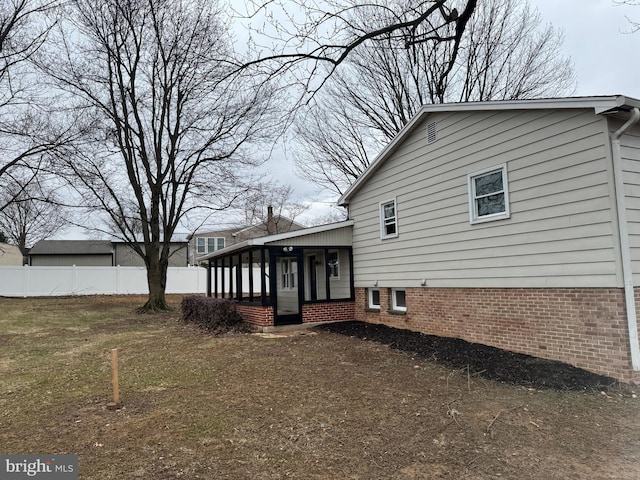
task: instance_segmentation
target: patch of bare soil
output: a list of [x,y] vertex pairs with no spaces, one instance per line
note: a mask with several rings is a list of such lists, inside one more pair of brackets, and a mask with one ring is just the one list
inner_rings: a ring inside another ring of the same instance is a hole
[[455,369],[468,369],[470,375],[479,376],[488,379],[520,386],[577,391],[601,391],[618,385],[615,379],[597,374],[560,362],[543,359],[470,342],[460,339],[441,337],[381,325],[358,322],[346,322],[342,323],[328,324],[318,328],[337,333],[376,342],[397,350],[433,360],[437,363]]

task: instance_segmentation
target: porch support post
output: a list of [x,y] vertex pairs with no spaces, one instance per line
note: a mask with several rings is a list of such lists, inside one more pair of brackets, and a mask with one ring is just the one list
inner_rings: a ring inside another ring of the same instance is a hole
[[331,300],[330,283],[330,273],[328,265],[329,254],[329,250],[328,248],[324,248],[324,262],[325,280],[327,296],[327,300]]
[[231,255],[227,258],[229,258],[229,273],[228,277],[229,283],[229,299],[233,299],[233,256]]
[[244,292],[243,284],[242,263],[242,255],[240,252],[237,257],[237,261],[236,280],[237,289],[236,290],[237,298],[240,302],[242,300]]
[[261,302],[262,306],[266,306],[267,302],[266,279],[266,273],[265,262],[266,258],[265,251],[265,247],[261,247],[260,252],[261,272],[260,276],[261,286]]
[[249,292],[249,302],[253,302],[254,298],[253,283],[253,250],[249,250],[248,255],[248,270]]
[[207,297],[211,297],[211,286],[212,288],[211,276],[212,262],[210,258],[208,261],[207,267],[206,284],[206,293]]
[[221,279],[220,296],[221,298],[225,298],[225,270],[224,272],[225,266],[225,257],[221,258],[221,276],[220,274]]
[[214,267],[213,276],[213,286],[214,284],[213,291],[213,295],[216,299],[218,296],[219,287],[218,282],[218,259],[216,258],[213,262]]

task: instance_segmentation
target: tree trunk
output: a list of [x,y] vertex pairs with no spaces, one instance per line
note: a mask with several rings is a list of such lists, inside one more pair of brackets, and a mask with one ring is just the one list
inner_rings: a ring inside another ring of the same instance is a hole
[[167,261],[157,260],[157,256],[150,261],[147,270],[147,275],[149,294],[147,301],[138,311],[142,312],[165,311],[170,309],[166,302],[165,294],[168,262]]

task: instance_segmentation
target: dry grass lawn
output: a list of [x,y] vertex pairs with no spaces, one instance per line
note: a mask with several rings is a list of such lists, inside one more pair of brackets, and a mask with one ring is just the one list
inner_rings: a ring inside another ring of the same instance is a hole
[[[533,389],[498,383],[433,364],[429,359],[413,357],[369,341],[323,331],[291,336],[238,335],[216,338],[181,323],[179,312],[161,315],[139,315],[133,310],[143,302],[141,297],[78,297],[41,299],[0,299],[0,453],[78,453],[81,479],[87,479],[485,479],[640,479],[640,401],[632,388],[618,388],[605,392],[587,393]],[[111,399],[110,349],[119,348],[122,409],[113,412],[104,408]]]

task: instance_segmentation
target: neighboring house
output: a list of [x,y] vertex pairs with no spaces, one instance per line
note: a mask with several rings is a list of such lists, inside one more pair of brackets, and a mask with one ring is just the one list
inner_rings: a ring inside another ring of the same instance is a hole
[[[99,240],[41,240],[34,245],[28,254],[29,266],[118,266],[144,266],[144,262],[127,243],[119,241]],[[188,245],[186,241],[178,241],[170,243],[170,250],[169,267],[187,267],[188,251]]]
[[41,240],[34,245],[29,252],[28,257],[28,264],[31,266],[68,266],[72,265],[81,266],[114,266],[114,248],[111,241],[103,240]]
[[268,207],[268,214],[266,222],[262,222],[255,225],[222,230],[217,230],[198,232],[188,238],[189,242],[190,256],[190,264],[197,265],[197,258],[217,251],[235,244],[254,238],[262,237],[268,235],[278,234],[301,230],[305,227],[286,217],[279,215],[273,215],[273,211],[272,207]]
[[238,229],[227,229],[225,230],[217,230],[197,232],[188,239],[190,256],[189,261],[190,265],[197,265],[197,258],[204,255],[215,252],[235,243],[233,235]]
[[19,248],[19,247],[5,243],[0,243],[0,266],[21,266],[24,262],[24,258]]
[[[346,231],[352,231],[352,277],[354,293],[353,315],[355,319],[466,340],[567,363],[628,382],[640,381],[640,355],[636,314],[640,295],[640,201],[640,101],[622,96],[572,98],[431,105],[422,107],[338,202],[348,208],[350,226],[341,227],[344,245],[348,244]],[[326,284],[331,251],[342,243],[328,237],[319,264],[309,263],[307,245],[314,246],[333,231],[310,229],[287,236],[271,236],[208,256],[212,270],[233,271],[235,266],[246,263],[248,248],[254,263],[257,257],[270,265],[262,271],[276,298],[262,294],[261,305],[277,309],[270,317],[245,317],[261,325],[278,323],[279,285],[287,280],[286,261],[299,277],[297,290],[302,317],[294,321],[313,321],[303,308],[315,305],[307,293],[313,281],[308,273],[322,264]],[[350,304],[344,301],[315,319],[340,320]],[[214,276],[211,289],[229,296],[228,287]],[[234,292],[243,313],[252,307],[250,299]]]
[[[114,251],[114,265],[127,266],[136,266],[145,267],[144,261],[128,243],[120,241],[113,241]],[[169,243],[169,267],[184,267],[188,266],[189,250],[187,240],[180,241],[176,240]]]

